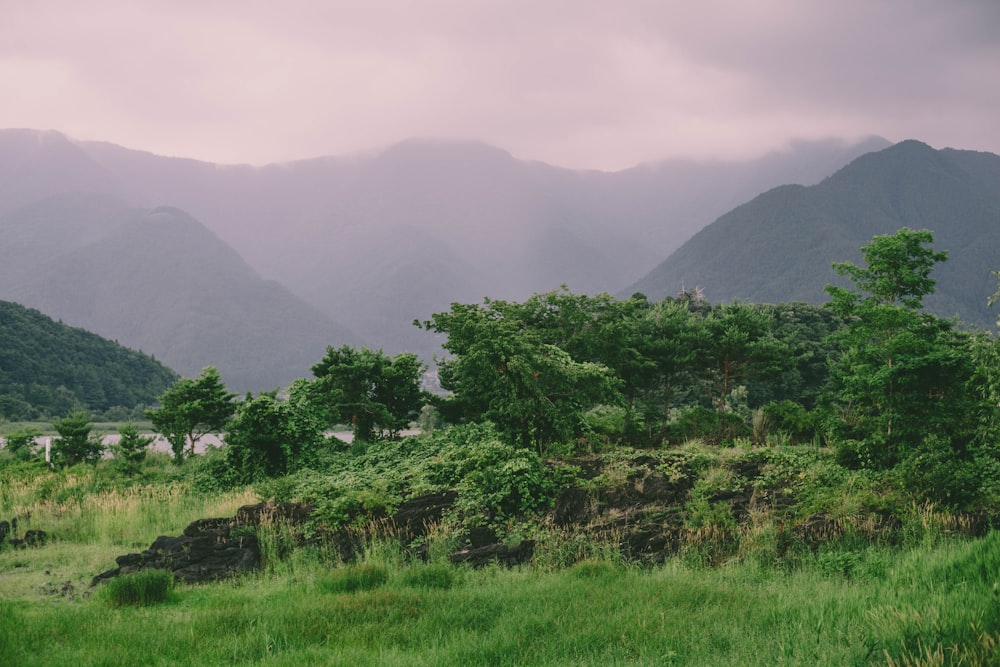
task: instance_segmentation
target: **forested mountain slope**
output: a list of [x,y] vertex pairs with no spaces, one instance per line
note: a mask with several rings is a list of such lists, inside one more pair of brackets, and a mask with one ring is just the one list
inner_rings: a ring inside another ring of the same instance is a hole
[[56,318],[152,354],[185,376],[195,376],[204,366],[216,366],[227,383],[236,391],[271,389],[309,374],[309,368],[321,358],[327,346],[359,342],[353,335],[273,281],[265,281],[230,248],[195,219],[176,208],[136,209],[105,195],[77,194],[51,197],[0,215],[0,297],[28,305]]
[[57,322],[36,310],[6,301],[0,301],[0,418],[16,419],[64,415],[77,405],[91,411],[103,411],[115,406],[130,407],[152,404],[160,394],[176,380],[176,374],[153,358],[87,331]]
[[811,187],[787,186],[776,188],[731,211],[702,230],[644,278],[621,293],[641,292],[654,299],[675,294],[683,288],[701,288],[708,299],[715,302],[745,299],[754,302],[804,301],[814,303],[826,302],[825,285],[838,282],[830,263],[860,260],[859,248],[875,234],[889,234],[904,226],[933,231],[935,248],[949,252],[949,260],[936,269],[937,293],[924,300],[929,309],[943,316],[958,316],[965,321],[992,329],[996,318],[987,306],[987,299],[996,289],[996,281],[988,271],[1000,268],[1000,157],[992,154],[952,150],[935,150],[917,141],[906,141],[881,151],[862,156],[821,183]]

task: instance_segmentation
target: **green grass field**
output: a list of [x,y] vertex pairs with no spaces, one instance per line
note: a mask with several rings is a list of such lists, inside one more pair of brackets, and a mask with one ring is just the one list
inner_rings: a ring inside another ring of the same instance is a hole
[[12,475],[0,480],[0,518],[31,513],[31,526],[48,530],[55,539],[38,549],[0,549],[0,665],[464,665],[991,665],[1000,663],[1000,534],[975,540],[955,539],[930,532],[920,544],[899,550],[876,548],[821,553],[789,570],[750,557],[711,569],[676,559],[658,567],[637,567],[611,555],[591,558],[568,568],[546,565],[560,560],[545,550],[560,547],[540,543],[535,564],[511,570],[496,568],[475,571],[450,565],[442,549],[432,549],[430,563],[409,563],[392,542],[375,542],[358,564],[342,565],[315,550],[300,549],[283,561],[269,560],[263,572],[233,582],[173,587],[164,601],[144,606],[117,606],[106,588],[90,589],[90,578],[114,565],[115,556],[144,548],[159,534],[177,534],[194,518],[231,515],[240,506],[257,500],[251,488],[216,494],[197,493],[183,479],[101,489],[100,468],[93,476],[53,473],[26,480]]

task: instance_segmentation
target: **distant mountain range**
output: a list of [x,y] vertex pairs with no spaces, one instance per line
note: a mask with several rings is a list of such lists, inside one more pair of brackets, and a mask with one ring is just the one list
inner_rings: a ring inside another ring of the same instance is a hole
[[0,130],[0,263],[0,297],[15,300],[153,353],[183,374],[197,373],[201,365],[215,364],[233,389],[269,388],[305,373],[322,355],[324,344],[362,343],[391,352],[414,351],[429,359],[440,342],[410,324],[455,302],[479,302],[483,297],[519,299],[566,284],[575,292],[617,292],[638,280],[706,224],[760,192],[785,183],[815,184],[859,155],[890,145],[878,137],[859,143],[803,142],[757,160],[742,162],[666,161],[613,173],[569,170],[516,159],[501,150],[484,144],[408,141],[376,154],[344,158],[322,158],[261,167],[227,166],[150,154],[100,142],[78,142],[52,131]]
[[949,251],[949,260],[936,268],[937,293],[924,300],[927,308],[943,316],[958,316],[963,321],[993,330],[997,315],[987,307],[988,297],[997,289],[997,281],[988,271],[1000,268],[1000,157],[994,154],[947,149],[937,150],[914,140],[861,156],[822,182],[811,187],[785,186],[769,190],[705,227],[645,277],[620,292],[624,295],[639,291],[656,300],[685,288],[699,287],[712,303],[740,299],[757,302],[804,301],[818,304],[828,300],[822,288],[828,284],[843,284],[831,269],[831,262],[861,262],[860,248],[875,234],[889,234],[904,226],[933,231],[935,249]]

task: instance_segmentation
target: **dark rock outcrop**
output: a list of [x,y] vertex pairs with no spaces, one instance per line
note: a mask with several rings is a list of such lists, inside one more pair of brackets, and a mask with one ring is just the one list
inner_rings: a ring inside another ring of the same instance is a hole
[[213,518],[196,520],[187,526],[181,536],[160,536],[143,552],[122,555],[116,559],[117,567],[98,575],[92,583],[97,584],[119,575],[150,569],[161,569],[171,571],[175,580],[192,583],[218,580],[259,569],[262,563],[260,545],[255,531],[262,526],[280,523],[296,526],[309,517],[312,507],[288,503],[277,504],[261,503],[241,507],[233,518]]

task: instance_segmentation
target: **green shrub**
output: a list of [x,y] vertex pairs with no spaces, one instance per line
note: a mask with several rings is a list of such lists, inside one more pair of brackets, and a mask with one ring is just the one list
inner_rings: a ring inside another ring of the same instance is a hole
[[702,407],[694,407],[684,411],[672,422],[665,427],[665,435],[667,440],[671,442],[681,442],[694,439],[702,439],[708,442],[717,444],[721,442],[730,441],[739,437],[748,437],[752,435],[752,429],[740,416],[732,412],[722,412]]
[[329,593],[350,593],[375,589],[385,584],[389,578],[389,571],[384,565],[364,563],[334,569],[318,580],[317,584],[321,591]]
[[941,436],[931,435],[923,440],[920,445],[907,455],[898,467],[904,486],[923,500],[942,503],[954,508],[970,508],[980,500],[980,467],[977,462],[955,450],[951,442]]
[[788,434],[795,442],[802,442],[812,439],[816,430],[816,424],[812,414],[805,409],[801,404],[790,400],[784,400],[770,403],[763,407],[763,413],[771,430]]
[[434,589],[449,589],[454,586],[458,577],[458,573],[453,565],[443,563],[434,563],[434,564],[414,566],[405,570],[402,575],[402,583],[407,586],[415,588]]
[[104,596],[109,605],[114,607],[135,606],[147,606],[165,601],[173,587],[174,580],[171,572],[165,570],[151,569],[135,573],[122,575],[110,580],[104,590]]

